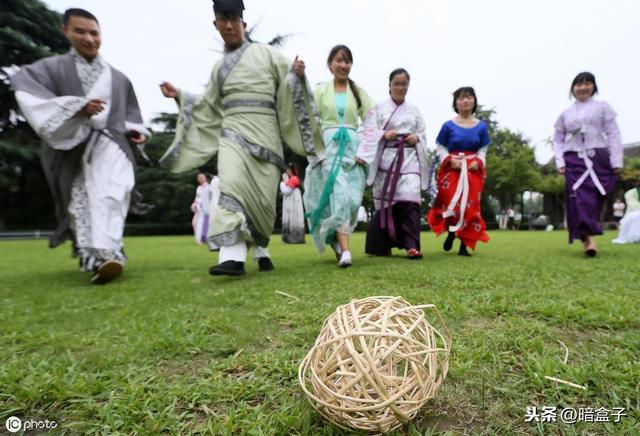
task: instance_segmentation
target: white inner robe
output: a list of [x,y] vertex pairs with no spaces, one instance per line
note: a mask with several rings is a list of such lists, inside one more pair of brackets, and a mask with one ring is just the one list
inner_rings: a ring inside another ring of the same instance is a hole
[[[25,117],[46,144],[57,150],[69,150],[87,141],[86,149],[83,156],[81,174],[73,181],[69,211],[82,271],[93,271],[104,261],[113,259],[124,262],[123,239],[124,226],[135,181],[133,164],[119,146],[110,137],[106,130],[111,107],[112,79],[111,69],[100,56],[90,63],[76,54],[76,63],[78,74],[86,95],[82,97],[64,96],[48,99],[42,99],[23,91],[16,91],[16,98]],[[89,118],[77,112],[92,99],[102,99],[106,101],[103,111]],[[126,122],[126,130],[135,130],[148,137],[150,133],[142,125]]]

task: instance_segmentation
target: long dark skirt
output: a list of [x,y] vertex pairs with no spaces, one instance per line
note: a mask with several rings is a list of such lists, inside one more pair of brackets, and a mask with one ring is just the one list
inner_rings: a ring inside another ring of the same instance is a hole
[[611,167],[608,149],[602,148],[593,149],[593,155],[589,157],[593,164],[593,168],[605,192],[605,196],[601,194],[591,177],[587,177],[575,192],[572,188],[574,184],[583,174],[586,170],[585,161],[575,152],[568,152],[564,153],[565,167],[565,192],[566,214],[570,243],[577,239],[582,240],[588,235],[602,235],[602,230],[599,222],[607,196],[613,191],[617,180],[617,176]]
[[396,241],[392,240],[387,229],[381,229],[380,210],[375,212],[368,226],[367,231],[365,253],[378,256],[388,255],[393,247],[408,249],[414,248],[420,251],[420,209],[418,204],[407,202],[398,202],[392,206],[392,214],[395,227]]

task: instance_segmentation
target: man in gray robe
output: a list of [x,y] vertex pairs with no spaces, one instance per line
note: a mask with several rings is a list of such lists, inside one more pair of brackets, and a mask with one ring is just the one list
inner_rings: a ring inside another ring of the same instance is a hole
[[73,46],[69,53],[46,58],[24,67],[11,78],[12,86],[22,113],[43,142],[41,155],[42,163],[54,200],[57,226],[50,240],[50,248],[56,247],[70,237],[73,242],[73,253],[80,258],[81,271],[92,272],[91,283],[104,284],[119,276],[123,270],[125,259],[123,248],[123,232],[134,183],[134,158],[130,144],[142,145],[151,134],[144,126],[133,87],[126,76],[106,63],[98,53],[101,41],[98,20],[90,13],[82,9],[69,9],[64,13],[62,30]]

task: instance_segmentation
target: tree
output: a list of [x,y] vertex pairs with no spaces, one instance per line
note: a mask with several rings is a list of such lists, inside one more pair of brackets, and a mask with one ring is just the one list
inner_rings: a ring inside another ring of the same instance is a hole
[[67,40],[60,31],[62,19],[60,14],[47,8],[45,4],[38,0],[2,0],[2,10],[0,14],[0,184],[0,229],[6,225],[47,226],[53,219],[50,195],[39,160],[40,141],[23,118],[19,114],[13,92],[10,90],[9,79],[16,66],[34,62],[40,58],[67,51],[69,46]]
[[501,209],[505,209],[514,203],[516,197],[520,196],[521,212],[523,212],[523,205],[522,194],[528,190],[533,191],[539,182],[540,176],[534,150],[522,135],[500,126],[494,119],[495,109],[485,109],[479,106],[475,116],[485,121],[489,125],[491,140],[491,144],[488,149],[487,158],[487,177],[485,185],[485,192],[498,199]]
[[620,177],[624,184],[624,189],[629,189],[636,184],[640,182],[640,157],[625,157],[624,167],[621,172],[621,177]]

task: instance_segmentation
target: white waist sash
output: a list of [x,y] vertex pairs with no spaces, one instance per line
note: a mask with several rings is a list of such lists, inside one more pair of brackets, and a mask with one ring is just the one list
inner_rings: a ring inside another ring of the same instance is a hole
[[477,154],[465,155],[461,153],[455,157],[462,159],[460,172],[461,172],[456,189],[455,193],[451,201],[443,215],[444,219],[454,215],[455,206],[460,202],[460,212],[458,222],[454,225],[449,227],[449,232],[455,232],[461,228],[464,220],[464,214],[465,212],[469,194],[469,190],[468,167],[467,160],[477,157]]
[[572,188],[576,192],[588,177],[592,177],[591,178],[594,184],[602,195],[606,195],[606,191],[599,180],[596,173],[593,168],[593,163],[589,155],[594,156],[596,151],[590,150],[586,151],[582,150],[577,152],[578,157],[582,158],[585,164],[586,168],[585,172],[581,176],[573,185]]

